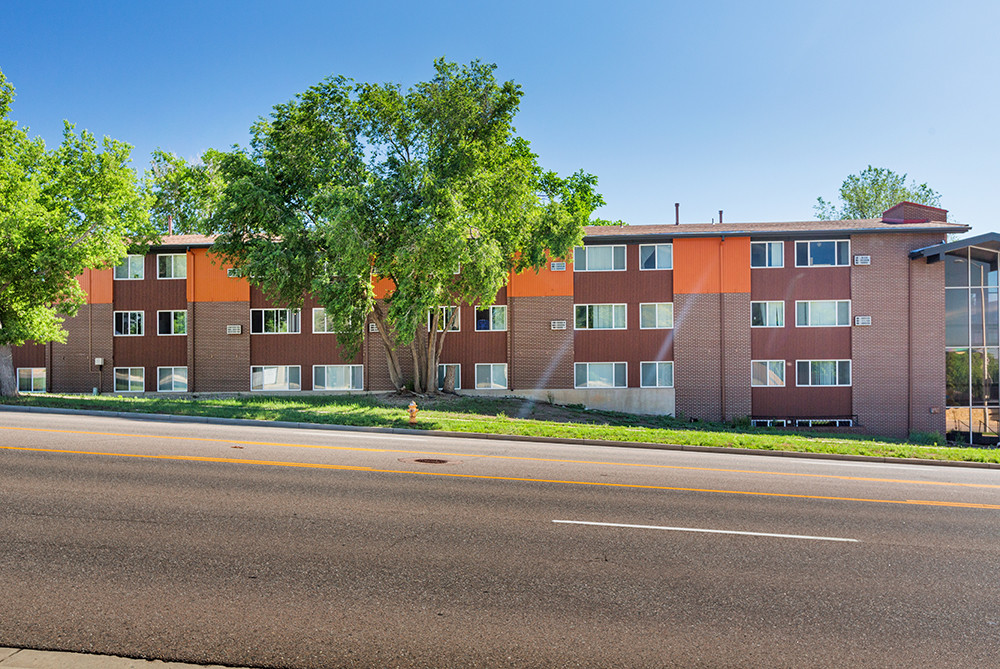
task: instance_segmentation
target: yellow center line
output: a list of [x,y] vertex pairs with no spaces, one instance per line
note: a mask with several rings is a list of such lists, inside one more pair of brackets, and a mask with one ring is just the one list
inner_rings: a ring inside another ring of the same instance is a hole
[[345,465],[212,457],[206,456],[160,455],[125,453],[114,453],[31,447],[0,446],[1,450],[40,452],[163,460],[172,460],[240,464],[335,470],[349,470],[376,473],[433,476],[454,478],[586,486],[707,493],[816,500],[876,503],[881,504],[921,505],[930,506],[1000,510],[1000,505],[924,500],[894,500],[763,492],[621,483],[485,475],[383,469]]
[[54,433],[127,438],[178,440],[196,442],[217,443],[247,446],[263,446],[341,451],[419,455],[458,458],[471,458],[607,466],[744,474],[884,483],[973,488],[1000,489],[1000,484],[987,484],[899,479],[837,475],[736,469],[621,462],[606,462],[582,460],[449,452],[343,446],[302,444],[278,442],[254,441],[199,437],[135,434],[42,428],[0,426],[0,430]]

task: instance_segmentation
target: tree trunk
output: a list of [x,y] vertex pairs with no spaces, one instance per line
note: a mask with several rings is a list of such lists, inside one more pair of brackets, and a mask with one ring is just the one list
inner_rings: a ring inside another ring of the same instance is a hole
[[0,396],[9,397],[18,397],[19,395],[15,371],[13,366],[12,349],[11,345],[0,345]]
[[449,365],[446,370],[443,382],[442,392],[449,393],[455,393],[455,385],[456,381],[455,374],[455,368],[453,365]]
[[402,373],[395,347],[394,341],[394,337],[390,335],[385,321],[384,314],[380,305],[376,304],[372,312],[372,316],[377,328],[386,355],[390,380],[397,392],[403,389],[403,382]]

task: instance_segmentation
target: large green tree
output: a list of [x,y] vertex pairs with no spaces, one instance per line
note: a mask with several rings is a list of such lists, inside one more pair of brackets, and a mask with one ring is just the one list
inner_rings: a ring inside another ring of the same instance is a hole
[[145,197],[134,171],[129,166],[130,146],[106,137],[100,144],[90,132],[75,133],[72,125],[66,123],[61,146],[49,151],[40,138],[28,138],[27,131],[8,117],[15,90],[0,71],[0,278],[0,395],[17,395],[11,348],[30,340],[40,343],[66,340],[61,324],[65,315],[75,314],[87,297],[75,278],[87,268],[107,268],[120,262],[131,245],[150,241],[151,235]]
[[203,155],[200,163],[190,164],[175,154],[158,149],[153,152],[150,170],[146,176],[151,195],[150,208],[150,219],[155,228],[162,234],[194,234],[204,232],[208,221],[224,185],[219,174],[217,164],[224,154],[211,149]]
[[864,219],[879,218],[886,210],[899,203],[905,201],[937,207],[940,203],[940,194],[929,187],[926,183],[918,184],[913,179],[908,186],[906,182],[907,174],[900,175],[886,168],[875,168],[869,165],[866,169],[855,175],[851,175],[842,183],[839,193],[839,206],[818,196],[814,210],[819,220]]
[[[437,60],[434,77],[403,92],[399,85],[356,83],[342,77],[329,78],[280,106],[253,126],[250,146],[213,160],[226,187],[214,205],[211,223],[221,234],[213,248],[274,298],[295,308],[310,293],[324,306],[347,352],[356,351],[364,339],[363,327],[369,316],[377,326],[396,389],[405,386],[398,351],[409,346],[415,366],[414,390],[436,393],[438,360],[454,311],[438,309],[448,305],[490,305],[513,272],[541,266],[549,255],[564,258],[582,238],[582,228],[603,200],[595,190],[596,178],[581,171],[565,179],[541,169],[526,140],[517,136],[512,123],[523,93],[516,83],[496,81],[495,66],[476,61],[464,66]],[[385,299],[376,299],[375,280],[388,279]]]

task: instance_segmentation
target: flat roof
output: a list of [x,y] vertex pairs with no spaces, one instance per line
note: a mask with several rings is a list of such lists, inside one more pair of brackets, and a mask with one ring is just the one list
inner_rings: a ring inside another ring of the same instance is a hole
[[929,221],[906,223],[889,223],[879,219],[750,223],[656,225],[590,226],[585,227],[585,239],[592,242],[640,240],[658,238],[733,236],[771,237],[844,235],[871,233],[936,233],[953,234],[964,233],[970,229],[968,225],[938,221]]

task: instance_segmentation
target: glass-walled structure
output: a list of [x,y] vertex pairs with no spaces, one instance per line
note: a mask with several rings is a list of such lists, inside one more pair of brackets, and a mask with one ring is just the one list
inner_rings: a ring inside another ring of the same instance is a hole
[[986,247],[969,246],[949,251],[944,255],[946,312],[945,333],[947,431],[950,440],[985,444],[997,442],[1000,431],[1000,313],[998,309],[998,250]]

